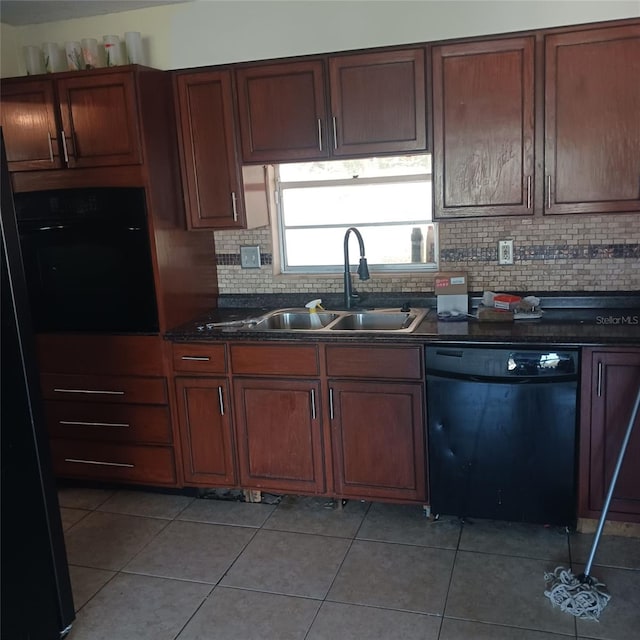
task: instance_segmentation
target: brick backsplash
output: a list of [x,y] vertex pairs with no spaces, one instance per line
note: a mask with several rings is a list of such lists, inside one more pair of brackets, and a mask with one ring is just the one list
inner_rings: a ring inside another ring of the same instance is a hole
[[[525,292],[578,291],[640,291],[640,216],[632,214],[598,215],[577,214],[573,215],[518,218],[511,217],[444,221],[439,223],[440,267],[442,271],[459,270],[468,272],[470,291],[497,290]],[[271,267],[273,249],[270,228],[214,232],[220,293],[274,293],[296,291],[313,293],[318,291],[341,292],[343,285],[341,275],[323,276],[275,276]],[[365,292],[433,292],[433,273],[378,274],[372,273],[371,281],[363,282],[356,281],[356,289]],[[243,245],[260,245],[262,268],[258,269],[240,269],[239,247]],[[514,239],[514,265],[497,265],[497,243],[499,239]]]

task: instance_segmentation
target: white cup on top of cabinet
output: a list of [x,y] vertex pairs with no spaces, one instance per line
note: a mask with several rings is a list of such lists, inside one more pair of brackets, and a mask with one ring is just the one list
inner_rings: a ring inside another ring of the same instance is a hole
[[42,46],[44,57],[45,69],[47,73],[53,73],[67,70],[65,55],[58,44],[59,43],[45,42]]
[[44,59],[42,51],[38,46],[28,45],[23,47],[24,58],[26,67],[27,75],[36,75],[44,73],[45,71]]
[[129,64],[144,64],[144,54],[142,40],[140,32],[126,32],[125,35],[126,51]]
[[119,36],[115,35],[105,35],[103,38],[103,42],[106,54],[106,63],[108,67],[122,65],[124,61],[122,53],[122,48]]
[[66,55],[67,69],[72,71],[76,70],[80,70],[84,68],[84,64],[82,56],[82,51],[80,43],[76,41],[70,41],[65,43],[65,51]]

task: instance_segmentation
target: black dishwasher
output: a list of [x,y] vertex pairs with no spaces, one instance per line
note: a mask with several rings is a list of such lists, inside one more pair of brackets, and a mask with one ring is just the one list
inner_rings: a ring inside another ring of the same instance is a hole
[[575,477],[578,350],[488,348],[427,346],[426,354],[429,475],[432,513],[501,520],[574,526],[576,515]]

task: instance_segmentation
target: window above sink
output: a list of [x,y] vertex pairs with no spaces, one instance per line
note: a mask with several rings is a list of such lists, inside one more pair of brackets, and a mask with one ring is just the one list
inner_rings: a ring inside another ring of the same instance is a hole
[[347,228],[356,225],[363,235],[367,250],[367,259],[374,272],[421,271],[437,270],[437,229],[431,218],[431,155],[419,155],[305,163],[281,164],[276,167],[277,237],[278,246],[273,255],[279,257],[281,273],[336,273],[342,270],[342,239]]

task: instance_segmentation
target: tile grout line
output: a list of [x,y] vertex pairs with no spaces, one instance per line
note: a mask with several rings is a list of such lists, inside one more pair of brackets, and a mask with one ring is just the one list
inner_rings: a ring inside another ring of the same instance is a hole
[[450,591],[453,580],[453,576],[455,569],[456,563],[460,549],[461,540],[464,527],[464,520],[459,519],[459,525],[458,537],[456,545],[448,583],[442,610],[442,612],[436,640],[439,640],[442,634],[442,630],[445,618],[445,614]]

